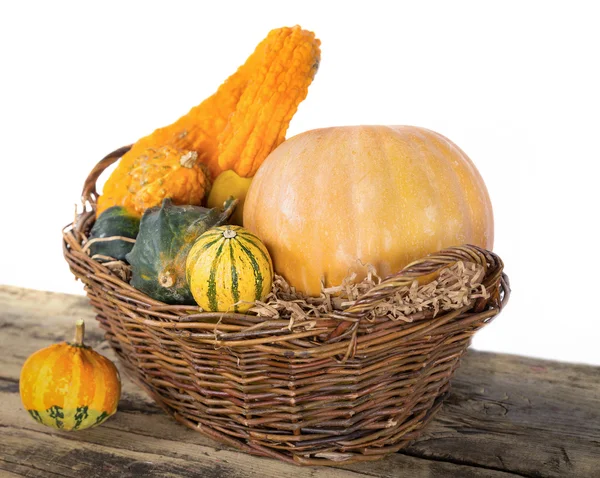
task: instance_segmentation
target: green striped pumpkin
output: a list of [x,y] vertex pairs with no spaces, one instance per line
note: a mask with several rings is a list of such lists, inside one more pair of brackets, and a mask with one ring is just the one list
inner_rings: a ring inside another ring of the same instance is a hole
[[190,250],[186,263],[186,278],[192,294],[198,305],[207,311],[236,312],[244,312],[251,308],[254,301],[264,299],[271,290],[273,275],[272,261],[265,246],[259,238],[242,227],[230,225],[212,228],[201,235]]

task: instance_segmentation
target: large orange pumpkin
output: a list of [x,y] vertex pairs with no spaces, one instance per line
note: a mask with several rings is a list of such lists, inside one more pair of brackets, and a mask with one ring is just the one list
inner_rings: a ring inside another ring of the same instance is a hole
[[326,286],[337,285],[351,272],[365,273],[360,263],[374,265],[382,276],[395,272],[414,260],[449,246],[469,243],[491,249],[493,244],[493,213],[487,189],[475,166],[461,149],[441,134],[420,127],[404,126],[350,126],[311,130],[288,139],[272,152],[259,169],[249,189],[244,210],[243,225],[263,240],[272,257],[275,269],[299,290],[311,295],[319,295],[321,278]]

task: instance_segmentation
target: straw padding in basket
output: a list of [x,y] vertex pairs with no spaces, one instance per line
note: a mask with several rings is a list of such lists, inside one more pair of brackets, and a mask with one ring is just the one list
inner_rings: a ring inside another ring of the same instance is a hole
[[86,247],[87,235],[94,221],[96,195],[95,182],[103,170],[128,150],[122,148],[104,158],[92,172],[84,185],[83,200],[87,207],[64,232],[64,255],[72,271],[82,282],[108,340],[132,376],[164,410],[181,423],[216,440],[251,453],[306,465],[372,460],[397,451],[415,439],[438,410],[448,390],[450,380],[474,333],[497,315],[508,299],[510,291],[500,258],[492,252],[468,245],[448,249],[424,258],[382,281],[372,274],[360,286],[340,288],[319,298],[299,298],[279,276],[267,303],[256,306],[256,314],[206,313],[193,306],[170,306],[152,299],[127,284],[129,267],[121,262],[100,263],[90,258]]

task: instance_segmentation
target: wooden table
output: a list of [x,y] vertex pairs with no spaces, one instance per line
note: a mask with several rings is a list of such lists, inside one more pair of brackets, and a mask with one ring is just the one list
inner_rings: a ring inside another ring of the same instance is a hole
[[34,422],[20,404],[18,380],[22,364],[31,353],[52,343],[71,339],[76,318],[85,318],[87,343],[116,362],[116,358],[105,341],[85,297],[42,292],[0,285],[0,476],[109,478],[114,477],[179,477],[228,478],[259,477],[271,478],[402,477],[418,478],[433,477],[489,478],[528,477],[600,477],[600,368],[471,351],[467,355],[453,381],[452,392],[441,411],[419,440],[403,451],[383,460],[329,468],[306,468],[248,455],[219,444],[178,424],[156,407],[142,391],[123,375],[123,391],[118,413],[98,428],[69,433],[46,428]]

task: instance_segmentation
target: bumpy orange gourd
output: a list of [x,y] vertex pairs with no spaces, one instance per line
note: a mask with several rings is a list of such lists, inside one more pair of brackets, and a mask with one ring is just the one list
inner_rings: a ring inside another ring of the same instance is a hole
[[76,337],[74,343],[62,342],[37,351],[28,358],[22,368],[20,378],[20,395],[24,407],[37,422],[52,427],[65,430],[78,430],[95,426],[103,422],[116,411],[121,391],[120,376],[114,364],[109,360],[83,344],[84,326],[81,319],[76,326]]
[[143,151],[131,164],[131,168],[129,172],[130,180],[128,191],[124,194],[122,205],[128,210],[133,211],[141,216],[146,209],[160,204],[164,198],[169,197],[175,205],[199,205],[211,189],[208,168],[198,160],[198,154],[194,151],[180,150],[166,146],[159,148],[149,148]]
[[242,66],[220,86],[217,92],[192,109],[173,124],[156,130],[152,134],[141,139],[121,158],[120,162],[106,182],[98,202],[97,215],[110,206],[123,205],[123,198],[133,190],[129,173],[132,162],[142,154],[145,149],[168,146],[178,149],[197,152],[199,161],[207,165],[213,179],[223,170],[232,169],[240,176],[252,177],[269,152],[284,140],[289,123],[299,104],[305,98],[320,61],[320,42],[313,33],[296,26],[272,30]]
[[340,284],[350,272],[364,273],[364,269],[357,261],[374,265],[383,277],[397,271],[414,260],[446,247],[468,243],[492,249],[494,232],[492,208],[485,184],[473,163],[461,149],[442,135],[423,128],[407,126],[355,126],[312,130],[289,139],[272,152],[254,177],[247,196],[244,211],[244,226],[263,240],[271,255],[275,270],[299,290],[311,295],[319,295],[321,277],[327,286]]

